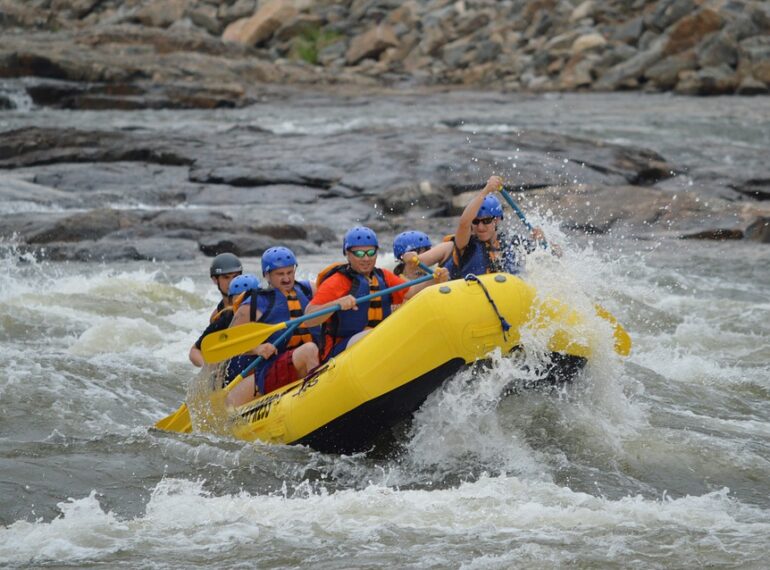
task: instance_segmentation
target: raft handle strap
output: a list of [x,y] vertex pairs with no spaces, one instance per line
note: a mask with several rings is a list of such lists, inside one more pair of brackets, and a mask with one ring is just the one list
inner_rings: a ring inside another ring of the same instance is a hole
[[511,327],[511,325],[507,322],[498,309],[487,289],[485,286],[475,274],[467,274],[464,278],[467,283],[474,282],[481,287],[488,301],[495,312],[496,315],[500,322],[504,340],[508,340],[507,334]]

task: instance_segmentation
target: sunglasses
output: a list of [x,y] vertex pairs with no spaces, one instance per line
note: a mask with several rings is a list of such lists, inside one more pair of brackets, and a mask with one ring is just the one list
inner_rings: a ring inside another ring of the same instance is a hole
[[349,250],[349,254],[350,253],[357,258],[364,258],[365,256],[372,257],[376,256],[378,251],[377,248],[372,248],[367,250]]
[[471,221],[472,225],[477,225],[481,224],[486,225],[490,225],[495,221],[495,217],[487,217],[483,218],[476,218]]

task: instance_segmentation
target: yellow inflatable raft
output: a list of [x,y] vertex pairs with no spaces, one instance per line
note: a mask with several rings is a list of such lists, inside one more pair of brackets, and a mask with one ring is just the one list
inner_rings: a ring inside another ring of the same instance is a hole
[[[367,449],[381,433],[413,414],[430,394],[460,369],[484,358],[498,347],[505,354],[521,346],[520,328],[544,329],[554,364],[553,375],[570,376],[582,367],[598,341],[581,315],[556,300],[536,300],[535,289],[518,278],[505,273],[480,276],[477,281],[458,280],[429,287],[401,307],[363,339],[304,379],[258,398],[237,409],[238,418],[231,430],[236,438],[283,444],[304,444],[323,452],[348,453]],[[624,329],[603,309],[597,307],[597,315],[611,323],[614,330],[616,352],[624,356],[630,352],[631,341]],[[501,317],[511,326],[504,335]]]

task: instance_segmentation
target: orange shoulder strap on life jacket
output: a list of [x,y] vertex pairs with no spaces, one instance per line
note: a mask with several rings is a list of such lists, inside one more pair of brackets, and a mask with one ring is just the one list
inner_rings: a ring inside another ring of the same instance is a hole
[[335,262],[322,269],[318,274],[316,280],[316,288],[320,287],[321,283],[333,275],[337,273],[347,265],[347,263],[341,262]]
[[[287,349],[292,349],[302,345],[303,344],[315,341],[306,327],[301,326],[296,329],[295,333],[290,339],[286,346]],[[303,309],[297,295],[296,291],[291,291],[286,297],[290,315],[292,319],[300,317],[304,315]]]
[[233,299],[232,305],[233,313],[234,315],[238,310],[238,309],[245,299],[248,292],[243,292],[239,294]]

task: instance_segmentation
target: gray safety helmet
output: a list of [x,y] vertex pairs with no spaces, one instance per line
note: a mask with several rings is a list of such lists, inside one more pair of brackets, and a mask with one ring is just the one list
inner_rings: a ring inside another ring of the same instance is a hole
[[214,258],[210,267],[210,275],[211,277],[232,273],[242,272],[243,269],[241,261],[233,253],[221,253]]

